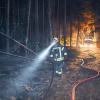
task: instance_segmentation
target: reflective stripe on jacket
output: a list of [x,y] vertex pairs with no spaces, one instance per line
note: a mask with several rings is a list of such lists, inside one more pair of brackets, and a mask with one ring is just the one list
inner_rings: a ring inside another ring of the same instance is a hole
[[64,59],[64,57],[62,57],[54,59],[54,61],[63,61]]
[[67,56],[67,50],[64,49],[66,48],[62,47],[64,46],[59,45],[55,46],[51,49],[50,54],[50,58],[55,61],[63,61],[65,56]]

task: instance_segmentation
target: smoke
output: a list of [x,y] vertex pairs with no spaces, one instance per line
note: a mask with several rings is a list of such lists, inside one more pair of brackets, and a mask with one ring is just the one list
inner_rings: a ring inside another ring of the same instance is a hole
[[22,72],[18,75],[18,77],[13,80],[15,81],[11,81],[11,84],[10,82],[11,86],[13,86],[18,90],[16,91],[21,92],[21,87],[26,85],[33,76],[34,78],[35,74],[36,70],[37,70],[46,58],[50,50],[50,49],[57,43],[53,41],[49,47],[48,47],[40,53],[39,54],[31,64],[32,65],[28,65],[30,66],[24,69],[20,71]]

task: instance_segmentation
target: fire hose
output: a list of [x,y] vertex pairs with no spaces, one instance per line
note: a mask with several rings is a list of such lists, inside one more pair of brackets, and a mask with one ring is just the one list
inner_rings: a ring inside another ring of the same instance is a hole
[[[94,76],[80,80],[76,82],[73,86],[72,91],[71,100],[75,100],[76,98],[76,90],[78,87],[79,86],[82,84],[92,80],[100,76],[100,72],[93,69],[87,68],[85,69],[91,70],[97,73],[94,75]],[[84,62],[83,58],[82,61],[81,66],[83,66]]]

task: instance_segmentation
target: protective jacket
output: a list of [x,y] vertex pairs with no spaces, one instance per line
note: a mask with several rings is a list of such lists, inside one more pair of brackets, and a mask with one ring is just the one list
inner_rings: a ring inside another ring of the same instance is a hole
[[53,47],[52,48],[50,52],[50,58],[53,60],[51,61],[61,62],[59,61],[64,61],[65,56],[67,56],[67,51],[65,47],[59,44],[57,44]]

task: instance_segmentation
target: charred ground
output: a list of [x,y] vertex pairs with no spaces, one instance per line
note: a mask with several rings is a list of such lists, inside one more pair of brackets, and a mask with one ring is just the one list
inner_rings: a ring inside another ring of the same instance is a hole
[[[70,100],[71,98],[72,88],[75,83],[79,80],[81,80],[85,78],[90,77],[96,74],[95,72],[85,69],[85,67],[91,68],[99,70],[99,65],[100,61],[98,56],[97,55],[93,55],[93,52],[81,52],[81,53],[73,58],[71,57],[65,64],[63,69],[64,71],[62,77],[58,77],[54,75],[56,74],[53,75],[52,64],[45,63],[35,72],[35,76],[33,72],[33,74],[32,78],[24,85],[19,88],[21,88],[21,92],[17,90],[17,88],[13,86],[10,85],[10,82],[14,82],[16,78],[22,70],[22,69],[30,66],[31,61],[23,60],[19,58],[8,56],[2,55],[0,62],[0,69],[3,69],[1,70],[0,71],[0,90],[3,90],[1,91],[0,92],[0,99],[3,100],[43,100],[41,99],[50,100]],[[86,83],[79,86],[76,93],[76,100],[91,100],[91,98],[94,100],[98,100],[100,99],[99,95],[100,91],[99,89],[100,85],[99,78],[100,80],[99,76],[98,78]],[[84,58],[85,63],[83,68],[80,66],[82,57],[83,58]],[[72,54],[76,55],[76,52],[72,53]],[[91,54],[91,55],[88,54],[92,53]],[[92,58],[91,56],[92,54]]]

